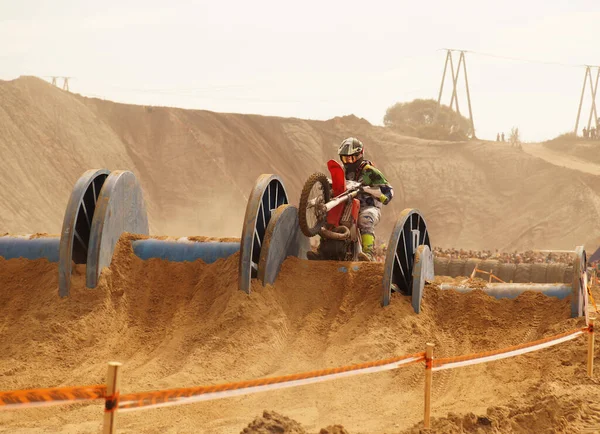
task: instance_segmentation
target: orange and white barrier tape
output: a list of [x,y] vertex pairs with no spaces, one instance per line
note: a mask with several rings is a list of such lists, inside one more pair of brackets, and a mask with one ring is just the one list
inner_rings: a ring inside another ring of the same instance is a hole
[[496,350],[455,357],[432,359],[426,359],[424,352],[347,366],[276,377],[216,385],[162,390],[157,391],[107,396],[107,387],[103,385],[21,390],[0,392],[0,409],[63,404],[74,401],[85,401],[105,399],[106,412],[121,411],[131,411],[184,404],[250,394],[266,391],[300,386],[358,375],[391,370],[412,364],[425,361],[427,370],[437,371],[493,361],[524,354],[572,340],[586,333],[593,333],[593,324],[587,327],[573,330],[531,342]]
[[575,330],[552,336],[535,341],[492,351],[477,353],[463,356],[434,359],[432,362],[432,370],[435,371],[450,369],[498,360],[524,354],[535,351],[555,345],[574,339],[590,331],[588,327]]
[[347,377],[395,369],[425,360],[425,352],[394,358],[342,367],[283,376],[210,386],[174,389],[141,393],[120,395],[118,407],[119,412],[186,404],[197,402],[256,393],[266,391],[300,386]]
[[93,386],[82,386],[55,388],[37,389],[21,390],[0,392],[0,410],[18,407],[41,406],[58,405],[70,401],[81,401],[103,399],[106,395],[106,385],[95,385]]

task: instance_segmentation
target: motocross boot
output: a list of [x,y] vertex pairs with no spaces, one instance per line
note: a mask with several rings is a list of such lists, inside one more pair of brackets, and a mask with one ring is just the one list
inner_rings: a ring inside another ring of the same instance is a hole
[[365,261],[369,262],[373,261],[374,239],[374,234],[362,234],[361,238],[362,244],[362,252],[358,256],[359,261]]

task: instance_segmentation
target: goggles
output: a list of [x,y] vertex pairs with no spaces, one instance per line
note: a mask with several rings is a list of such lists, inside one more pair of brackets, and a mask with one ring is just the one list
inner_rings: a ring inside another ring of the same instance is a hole
[[344,155],[342,156],[341,157],[341,161],[345,164],[350,164],[354,163],[358,160],[360,156],[358,155]]

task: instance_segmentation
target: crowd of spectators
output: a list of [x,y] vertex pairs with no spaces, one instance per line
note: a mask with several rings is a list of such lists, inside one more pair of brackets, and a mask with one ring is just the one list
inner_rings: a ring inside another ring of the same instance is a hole
[[459,259],[497,260],[502,263],[513,263],[517,264],[524,263],[572,263],[574,258],[573,254],[558,252],[543,252],[530,250],[523,252],[505,252],[485,250],[480,251],[449,248],[444,249],[434,246],[433,251],[434,257],[440,258]]
[[[497,248],[495,251],[487,250],[469,250],[461,249],[433,247],[433,254],[435,258],[462,259],[497,260],[501,263],[527,264],[540,263],[561,263],[572,264],[575,256],[571,253],[559,252],[544,252],[529,250],[522,252],[500,252]],[[386,244],[376,244],[374,251],[374,260],[378,262],[384,262],[386,254]],[[588,264],[591,266],[600,265],[600,264]],[[316,243],[312,247],[316,251]]]

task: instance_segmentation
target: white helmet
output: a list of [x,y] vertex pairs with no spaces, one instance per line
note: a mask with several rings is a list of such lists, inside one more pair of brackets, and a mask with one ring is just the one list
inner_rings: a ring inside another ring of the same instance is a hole
[[361,141],[353,137],[343,140],[338,149],[338,154],[340,158],[344,164],[351,164],[357,161],[362,158],[363,154],[364,146]]

